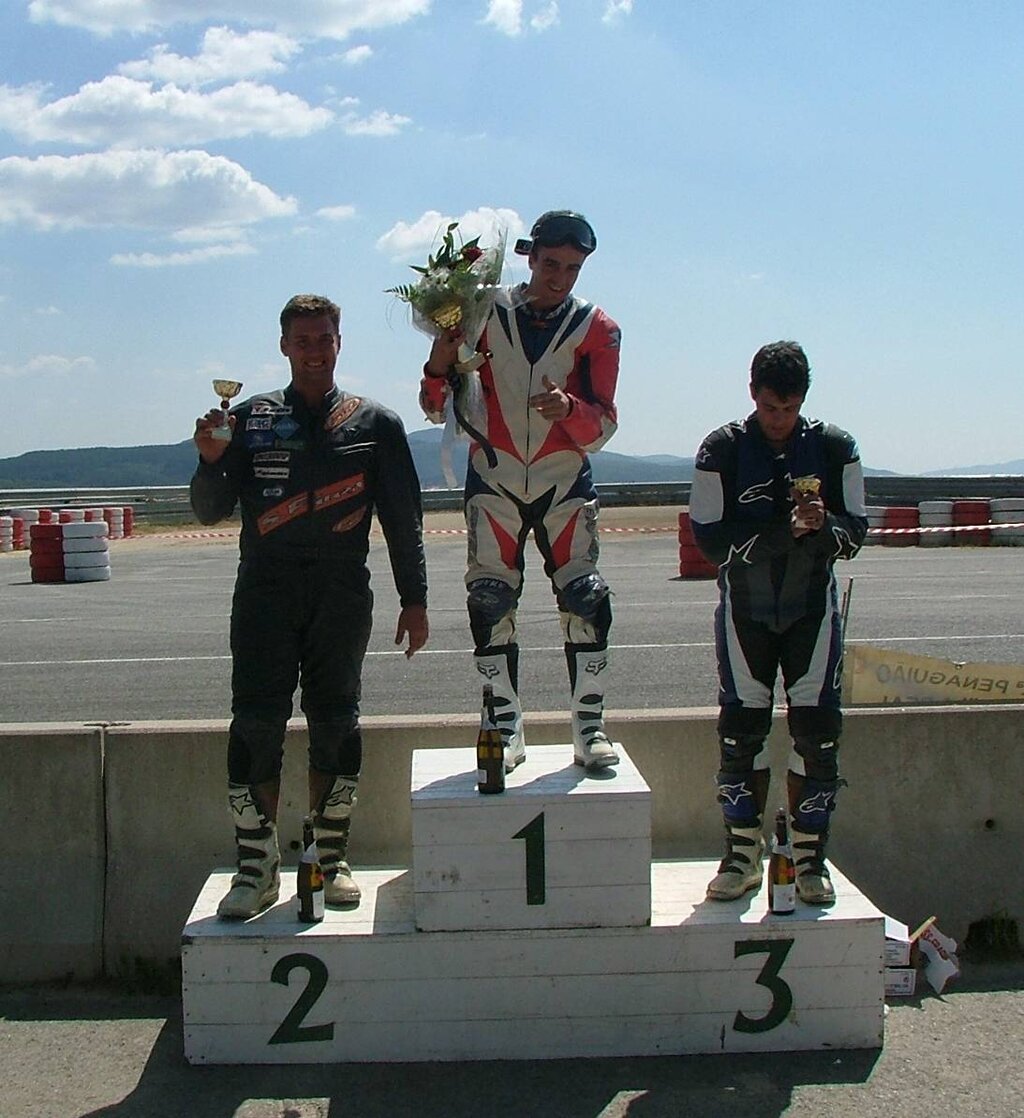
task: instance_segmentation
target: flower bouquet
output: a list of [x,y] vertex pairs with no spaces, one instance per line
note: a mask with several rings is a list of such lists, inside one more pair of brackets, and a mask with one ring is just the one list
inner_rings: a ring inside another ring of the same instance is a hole
[[439,250],[428,257],[427,266],[410,266],[421,276],[417,282],[386,289],[390,293],[410,305],[413,325],[434,338],[447,331],[460,331],[466,346],[472,347],[482,331],[493,304],[495,291],[500,279],[504,259],[505,235],[500,235],[496,246],[484,249],[479,246],[479,236],[456,247],[457,221],[447,225]]
[[486,423],[478,370],[486,357],[474,350],[492,309],[503,266],[506,236],[501,233],[495,246],[481,249],[478,237],[456,246],[458,222],[447,225],[439,250],[429,256],[426,266],[410,266],[421,277],[414,283],[385,289],[410,306],[413,326],[432,337],[439,337],[450,331],[460,337],[459,358],[452,368],[443,419],[445,426],[441,447],[442,466],[449,486],[455,488],[455,478],[451,460],[453,442],[465,436],[485,442],[480,430]]

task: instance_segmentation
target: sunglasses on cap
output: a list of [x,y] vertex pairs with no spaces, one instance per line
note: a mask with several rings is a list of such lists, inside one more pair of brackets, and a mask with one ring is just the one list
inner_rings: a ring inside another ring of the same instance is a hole
[[535,246],[555,247],[570,244],[579,251],[589,255],[597,246],[596,236],[590,224],[580,215],[571,211],[552,211],[541,216],[534,224],[529,238],[521,238],[516,241],[514,248],[515,254],[528,255]]

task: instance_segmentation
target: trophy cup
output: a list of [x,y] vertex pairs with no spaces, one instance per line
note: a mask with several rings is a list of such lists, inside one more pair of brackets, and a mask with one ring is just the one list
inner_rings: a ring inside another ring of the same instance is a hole
[[243,387],[243,383],[224,379],[216,379],[212,382],[214,390],[221,399],[221,413],[220,424],[212,429],[210,433],[212,438],[226,441],[231,439],[232,431],[228,421],[228,411],[230,404],[230,400],[237,396]]

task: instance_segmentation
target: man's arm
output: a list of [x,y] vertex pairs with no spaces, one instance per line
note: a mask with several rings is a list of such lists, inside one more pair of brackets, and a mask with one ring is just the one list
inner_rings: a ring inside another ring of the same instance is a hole
[[427,599],[426,565],[422,539],[422,518],[420,485],[403,425],[397,415],[382,408],[378,421],[378,462],[374,500],[377,514],[387,545],[392,573],[402,608],[396,633],[396,644],[408,635],[407,657],[425,645],[428,633],[426,605]]
[[565,392],[568,402],[568,414],[560,419],[561,425],[581,450],[590,453],[600,449],[617,431],[617,412],[615,401],[619,364],[621,333],[617,324],[598,308],[586,336],[580,346],[577,364],[566,383]]
[[[231,448],[234,444],[234,435],[230,441],[214,438],[212,432],[220,425],[222,418],[219,409],[213,409],[204,416],[197,419],[193,438],[199,453],[199,462],[190,483],[190,501],[193,511],[200,523],[208,525],[217,523],[231,515],[238,500],[238,484],[231,471]],[[234,416],[228,416],[228,423],[233,433],[236,421]]]
[[853,559],[862,545],[867,533],[866,504],[862,466],[856,442],[848,432],[832,425],[827,425],[824,432],[827,465],[824,497],[825,515],[821,530],[807,537],[808,543],[835,559]]

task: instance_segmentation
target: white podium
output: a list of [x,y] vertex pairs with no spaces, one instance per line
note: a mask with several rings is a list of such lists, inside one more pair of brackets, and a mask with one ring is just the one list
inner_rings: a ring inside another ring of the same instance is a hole
[[[837,903],[825,909],[800,904],[793,916],[775,917],[766,911],[766,888],[732,903],[708,902],[704,892],[717,861],[650,862],[649,791],[626,755],[616,775],[595,779],[572,765],[571,746],[532,749],[502,795],[484,797],[475,792],[475,763],[470,750],[416,751],[413,770],[414,867],[356,871],[364,899],[356,910],[330,910],[320,925],[298,923],[293,871],[284,873],[279,903],[246,923],[220,921],[214,913],[232,873],[218,870],[206,881],[182,934],[185,1055],[191,1063],[291,1063],[562,1058],[875,1047],[882,1044],[884,1001],[884,916],[833,866]],[[599,903],[603,879],[607,910]]]

